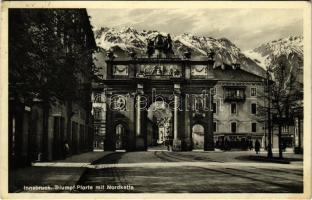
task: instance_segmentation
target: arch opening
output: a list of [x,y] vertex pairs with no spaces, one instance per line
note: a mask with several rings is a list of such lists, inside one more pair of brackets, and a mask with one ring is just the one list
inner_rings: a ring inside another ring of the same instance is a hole
[[193,150],[203,150],[204,148],[204,132],[205,130],[203,125],[199,124],[194,124],[192,128],[192,138]]
[[115,144],[116,150],[124,150],[126,149],[126,145],[127,127],[122,123],[118,123],[115,127],[115,138],[116,136]]
[[169,106],[166,102],[162,101],[156,101],[152,104],[151,104],[148,110],[147,115],[148,122],[147,127],[147,132],[146,136],[147,144],[147,149],[150,150],[170,150],[173,135],[172,134],[172,113]]

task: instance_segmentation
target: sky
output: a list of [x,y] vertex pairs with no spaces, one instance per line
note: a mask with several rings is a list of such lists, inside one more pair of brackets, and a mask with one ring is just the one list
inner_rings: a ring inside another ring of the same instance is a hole
[[131,26],[139,30],[155,30],[178,35],[184,33],[190,33],[194,35],[211,37],[216,38],[227,38],[243,51],[255,48],[264,43],[281,38],[296,35],[303,35],[303,15],[302,10],[292,9],[203,9],[132,9],[88,9],[88,13],[91,17],[91,24],[96,29],[103,27],[111,27],[118,28]]

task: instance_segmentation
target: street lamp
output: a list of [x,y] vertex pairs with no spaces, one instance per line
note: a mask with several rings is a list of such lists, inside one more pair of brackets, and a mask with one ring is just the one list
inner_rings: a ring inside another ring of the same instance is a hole
[[271,124],[272,123],[271,118],[271,81],[269,71],[269,69],[268,68],[266,72],[267,78],[267,84],[268,100],[268,107],[267,111],[268,119],[268,149],[268,158],[272,158],[273,157],[272,150],[272,138],[271,140],[272,135],[272,131]]

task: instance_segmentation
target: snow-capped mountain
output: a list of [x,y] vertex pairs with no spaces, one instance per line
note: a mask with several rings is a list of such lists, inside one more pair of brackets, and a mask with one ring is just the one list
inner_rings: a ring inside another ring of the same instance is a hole
[[303,37],[301,36],[291,36],[286,38],[282,38],[278,40],[276,40],[263,44],[256,48],[252,50],[246,51],[243,53],[256,61],[261,67],[265,68],[271,64],[272,59],[276,58],[280,56],[284,55],[291,59],[291,56],[295,55],[301,58],[303,58]]
[[[255,74],[263,76],[265,71],[251,58],[244,55],[239,48],[235,46],[232,42],[225,38],[216,39],[210,37],[191,35],[193,34],[186,33],[179,35],[170,34],[173,42],[173,48],[175,55],[180,55],[181,57],[187,49],[190,49],[192,53],[192,57],[206,56],[208,51],[212,48],[216,54],[216,65],[226,64],[230,65],[234,63],[240,63],[242,69]],[[153,39],[159,33],[165,36],[168,34],[154,30],[145,30],[139,31],[131,27],[128,27],[119,29],[104,27],[98,30],[95,30],[96,43],[105,52],[111,49],[118,57],[127,56],[130,51],[135,51],[139,55],[146,55],[147,39]]]
[[274,65],[277,61],[279,62],[283,62],[286,67],[288,71],[297,76],[297,80],[302,83],[303,82],[302,78],[303,74],[303,36],[291,36],[286,38],[282,38],[278,40],[276,40],[263,44],[256,48],[252,50],[244,52],[247,56],[251,58],[261,66],[265,69],[270,66],[274,71]]

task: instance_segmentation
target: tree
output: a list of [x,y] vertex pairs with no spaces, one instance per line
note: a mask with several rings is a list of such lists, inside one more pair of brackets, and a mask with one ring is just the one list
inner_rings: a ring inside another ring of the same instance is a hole
[[10,68],[9,67],[10,78],[9,83],[15,89],[10,91],[17,95],[21,95],[26,99],[31,101],[34,97],[39,98],[53,104],[56,98],[64,100],[74,97],[79,83],[79,78],[78,73],[83,73],[87,63],[83,56],[87,49],[80,46],[81,35],[77,34],[76,30],[79,30],[79,23],[72,23],[73,16],[75,10],[68,11],[62,10],[49,10],[33,9],[28,10],[13,10],[10,14]]
[[48,132],[48,118],[50,107],[58,101],[67,105],[67,114],[70,120],[72,113],[72,102],[75,101],[85,104],[90,102],[88,98],[91,94],[91,79],[93,75],[92,55],[93,49],[88,43],[86,33],[83,29],[86,24],[82,9],[10,9],[9,18],[9,91],[9,95],[17,101],[22,101],[31,105],[34,99],[39,99],[42,103],[44,114],[44,122],[43,126],[46,136]]
[[[278,129],[278,140],[279,154],[279,158],[283,158],[283,147],[284,145],[282,141],[282,126],[288,126],[294,120],[292,116],[293,116],[295,108],[299,107],[302,97],[302,86],[298,82],[296,77],[298,72],[296,68],[292,64],[286,56],[278,56],[280,57],[273,58],[269,67],[268,65],[268,71],[269,75],[272,79],[272,83],[270,84],[269,91],[265,97],[270,104],[271,108],[268,107],[264,109],[270,109],[272,110],[268,113],[272,113],[273,119],[272,119],[270,114],[266,116],[269,117],[269,123],[273,122],[273,125],[276,125]],[[268,153],[268,157],[272,157]]]
[[293,117],[298,108],[302,107],[303,91],[303,86],[300,82],[298,76],[301,72],[300,73],[300,69],[303,65],[302,59],[295,62],[290,58],[293,56],[291,52],[288,56],[284,55],[275,56],[271,55],[271,61],[267,68],[267,76],[265,82],[266,92],[263,93],[262,96],[266,103],[262,106],[259,106],[259,110],[258,114],[267,121],[269,146],[268,144],[268,159],[273,157],[270,143],[274,125],[277,126],[278,136],[279,158],[283,158],[283,153],[282,130],[283,126],[287,127],[294,122]]

